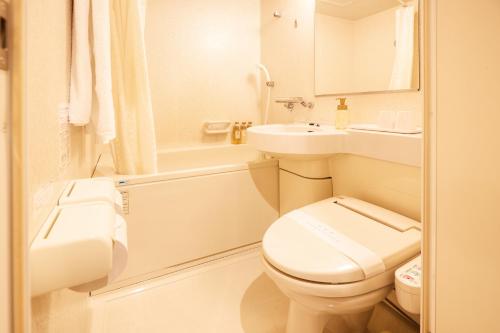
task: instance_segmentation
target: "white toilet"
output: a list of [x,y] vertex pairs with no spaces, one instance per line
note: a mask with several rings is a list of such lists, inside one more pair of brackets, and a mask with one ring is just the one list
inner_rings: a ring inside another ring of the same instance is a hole
[[263,263],[267,274],[290,299],[287,333],[321,333],[329,320],[334,319],[336,329],[335,333],[359,333],[364,332],[374,306],[385,298],[393,287],[395,270],[402,265],[418,255],[420,251],[421,228],[420,223],[401,215],[357,199],[346,197],[333,197],[304,207],[285,214],[270,226],[263,239]]

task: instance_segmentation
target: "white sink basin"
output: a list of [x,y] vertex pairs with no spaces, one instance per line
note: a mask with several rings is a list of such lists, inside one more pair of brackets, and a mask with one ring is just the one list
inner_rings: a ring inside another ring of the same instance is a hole
[[248,143],[252,145],[259,150],[278,157],[286,157],[307,158],[325,156],[343,152],[344,142],[348,132],[336,130],[335,127],[326,125],[294,124],[275,124],[271,125],[262,125],[249,128],[247,132]]
[[333,126],[323,125],[318,126],[306,124],[275,124],[255,126],[248,129],[248,143],[252,145],[258,150],[280,158],[307,160],[326,157],[339,153],[351,154],[418,167],[421,167],[421,148],[422,134],[409,134],[391,133],[376,131],[349,129],[345,131],[336,130]]

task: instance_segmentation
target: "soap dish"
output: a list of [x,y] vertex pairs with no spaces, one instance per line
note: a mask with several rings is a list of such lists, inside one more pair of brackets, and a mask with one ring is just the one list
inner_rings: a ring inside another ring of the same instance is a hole
[[206,121],[204,125],[204,131],[205,133],[210,135],[215,134],[225,134],[230,132],[231,121]]

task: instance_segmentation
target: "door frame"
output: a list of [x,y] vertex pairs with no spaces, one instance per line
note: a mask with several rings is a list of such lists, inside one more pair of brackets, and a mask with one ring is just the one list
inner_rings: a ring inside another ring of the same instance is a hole
[[10,0],[8,29],[9,67],[10,79],[9,79],[10,141],[10,216],[11,272],[11,333],[31,332],[30,315],[30,300],[28,262],[29,247],[28,240],[27,207],[26,160],[26,124],[25,101],[25,77],[26,9],[26,0]]

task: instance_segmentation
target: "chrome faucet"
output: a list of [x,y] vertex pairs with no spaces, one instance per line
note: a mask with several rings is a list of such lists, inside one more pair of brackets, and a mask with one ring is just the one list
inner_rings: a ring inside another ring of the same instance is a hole
[[304,107],[311,109],[315,106],[313,102],[308,102],[304,101],[302,97],[284,97],[280,98],[276,98],[274,102],[284,104],[284,107],[291,111],[295,108],[295,104],[299,104],[303,106]]

